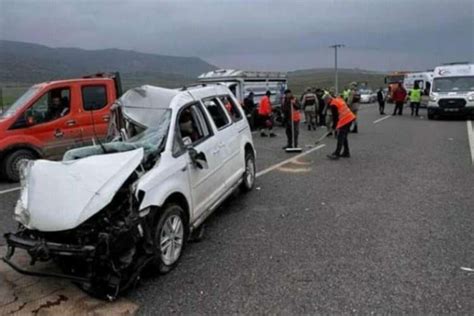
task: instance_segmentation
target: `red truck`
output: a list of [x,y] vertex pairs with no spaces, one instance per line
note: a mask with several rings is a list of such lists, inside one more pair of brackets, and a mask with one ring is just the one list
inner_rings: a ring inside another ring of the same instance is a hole
[[54,159],[60,159],[64,152],[71,148],[90,144],[95,138],[106,138],[110,113],[110,108],[114,102],[122,93],[119,73],[111,74],[98,74],[77,79],[72,79],[39,83],[32,86],[8,108],[5,112],[0,115],[0,175],[11,181],[19,181],[19,167],[22,160],[43,158]]

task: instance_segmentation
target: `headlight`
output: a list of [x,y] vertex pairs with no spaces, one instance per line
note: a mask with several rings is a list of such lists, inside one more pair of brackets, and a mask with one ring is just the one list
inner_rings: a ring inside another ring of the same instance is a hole
[[468,100],[470,101],[474,101],[474,94],[472,94],[468,96]]
[[436,102],[438,98],[438,96],[433,94],[431,94],[429,100],[429,101],[434,102]]

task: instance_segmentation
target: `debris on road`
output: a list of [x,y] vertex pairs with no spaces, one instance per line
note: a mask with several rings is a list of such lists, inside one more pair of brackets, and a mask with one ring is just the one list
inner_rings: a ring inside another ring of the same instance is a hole
[[[138,305],[126,299],[121,298],[114,302],[108,302],[90,297],[68,281],[49,278],[42,278],[20,275],[11,269],[2,262],[0,265],[0,315],[19,314],[33,314],[50,315],[54,314],[63,315],[91,314],[96,315],[134,315],[138,310]],[[22,251],[16,261],[28,266],[29,258],[26,252]],[[5,247],[0,247],[0,254],[1,258],[5,255],[6,251]]]
[[461,270],[469,272],[474,272],[474,269],[466,267],[461,267]]

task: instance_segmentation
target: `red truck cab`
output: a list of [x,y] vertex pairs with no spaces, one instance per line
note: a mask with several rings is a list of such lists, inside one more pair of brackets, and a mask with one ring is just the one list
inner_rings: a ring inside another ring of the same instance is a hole
[[31,87],[8,108],[5,112],[0,115],[0,174],[12,181],[19,181],[19,167],[22,160],[39,158],[60,159],[65,151],[75,147],[79,147],[90,144],[96,138],[102,139],[106,137],[110,115],[110,108],[121,93],[120,76],[116,73],[112,75],[99,74],[81,78],[47,82],[36,84]]

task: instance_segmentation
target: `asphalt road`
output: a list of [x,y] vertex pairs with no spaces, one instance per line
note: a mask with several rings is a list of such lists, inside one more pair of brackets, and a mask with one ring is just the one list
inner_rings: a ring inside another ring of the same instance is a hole
[[[356,313],[360,314],[377,313],[441,314],[448,313],[474,314],[474,272],[462,271],[461,267],[474,268],[474,171],[465,120],[430,121],[405,115],[383,119],[374,107],[369,106],[360,112],[359,134],[350,134],[351,158],[332,162],[325,157],[335,148],[334,138],[322,142],[325,146],[318,149],[309,146],[323,131],[307,132],[302,125],[301,146],[310,153],[260,176],[257,181],[257,188],[248,194],[235,196],[208,220],[205,239],[201,242],[189,244],[179,266],[167,275],[144,278],[139,286],[125,295],[141,305],[141,314],[221,314],[242,313],[247,314]],[[279,137],[271,139],[254,135],[258,154],[257,164],[260,172],[296,154],[289,155],[281,149],[285,142],[283,130],[278,130]],[[15,227],[10,218],[18,192],[0,194],[0,234]],[[0,192],[13,186],[9,184],[0,184]]]

